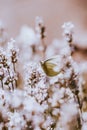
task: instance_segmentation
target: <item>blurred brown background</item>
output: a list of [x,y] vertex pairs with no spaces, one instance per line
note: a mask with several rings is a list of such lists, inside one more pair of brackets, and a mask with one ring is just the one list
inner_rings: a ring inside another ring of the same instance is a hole
[[61,36],[62,31],[61,26],[64,22],[71,21],[75,24],[75,33],[78,35],[82,33],[83,32],[85,33],[87,29],[87,0],[0,0],[0,18],[5,24],[8,30],[9,36],[12,37],[16,37],[19,33],[21,26],[26,24],[30,26],[34,27],[35,21],[35,17],[38,16],[42,16],[45,22],[47,29],[47,31],[49,42],[51,42],[53,38],[60,38]]

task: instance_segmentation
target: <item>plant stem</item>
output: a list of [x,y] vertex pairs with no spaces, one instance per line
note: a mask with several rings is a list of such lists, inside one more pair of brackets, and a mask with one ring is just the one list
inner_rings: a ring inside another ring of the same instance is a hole
[[1,85],[3,90],[4,89],[3,84],[3,80],[1,80]]
[[44,39],[41,39],[42,44],[43,48],[43,55],[42,53],[43,57],[42,55],[43,59],[45,59],[45,55],[46,49],[46,43],[45,45]]
[[[13,68],[15,73],[16,73],[15,64],[14,62],[13,64]],[[15,80],[15,86],[17,89],[17,80]]]
[[82,116],[81,118],[82,112],[82,105],[79,98],[78,94],[79,94],[78,90],[75,90],[75,96],[77,100],[77,102],[79,106],[79,119],[78,117],[79,130],[83,129],[82,128]]
[[[13,82],[12,80],[11,84],[13,91],[14,89],[14,87]],[[9,68],[7,68],[10,79],[11,78]],[[9,88],[10,90],[10,87]]]

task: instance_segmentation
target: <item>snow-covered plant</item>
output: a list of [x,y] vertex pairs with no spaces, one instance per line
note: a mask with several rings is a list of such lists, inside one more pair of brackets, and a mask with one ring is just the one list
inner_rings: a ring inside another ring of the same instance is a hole
[[63,34],[68,42],[72,42],[73,38],[72,37],[74,25],[70,22],[66,22],[68,23],[64,23],[62,26],[62,27],[64,30]]
[[14,40],[10,40],[12,41],[8,43],[8,47],[7,50],[5,50],[2,48],[0,48],[0,76],[1,86],[4,90],[5,88],[10,89],[15,89],[13,88],[17,87],[18,73],[17,74],[15,65],[17,61],[17,50],[15,48],[14,46],[13,48],[14,44],[13,46]]
[[[78,67],[78,64],[74,60],[72,54],[71,45],[73,45],[73,30],[74,25],[70,22],[66,23],[62,26],[64,30],[64,35],[67,41],[61,40],[54,40],[52,44],[48,46],[44,41],[45,35],[45,27],[42,18],[38,17],[36,19],[36,26],[35,31],[31,28],[27,26],[24,26],[21,31],[19,36],[16,39],[16,41],[12,39],[6,44],[6,48],[0,46],[0,130],[87,130],[87,111],[86,107],[87,105],[86,96],[83,87],[85,89],[82,75],[83,69],[82,71],[81,66],[79,70],[80,63]],[[19,83],[20,81],[21,88],[20,90]]]

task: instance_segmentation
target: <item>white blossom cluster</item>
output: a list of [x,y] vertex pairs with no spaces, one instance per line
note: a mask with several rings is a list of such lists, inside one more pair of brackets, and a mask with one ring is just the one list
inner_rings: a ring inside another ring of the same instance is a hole
[[11,40],[8,44],[7,48],[8,49],[0,48],[0,80],[1,86],[3,89],[7,89],[11,90],[15,88],[17,84],[16,85],[18,78],[18,73],[16,71],[16,65],[18,58],[17,56],[18,52],[17,48],[13,47],[16,45],[13,45],[14,41],[15,40]]
[[39,64],[35,63],[31,63],[27,65],[26,65],[24,69],[25,69],[25,82],[26,84],[25,89],[30,96],[34,97],[37,101],[38,102],[41,104],[47,97],[48,95],[47,91],[48,89],[47,77],[46,76],[42,70]]

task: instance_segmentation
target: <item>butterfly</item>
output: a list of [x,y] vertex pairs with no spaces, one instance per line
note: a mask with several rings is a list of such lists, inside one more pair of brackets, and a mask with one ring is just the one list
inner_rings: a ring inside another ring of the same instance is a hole
[[58,75],[61,71],[62,70],[58,70],[58,61],[60,57],[59,56],[55,56],[55,57],[48,59],[44,61],[40,61],[41,66],[44,71],[45,72],[47,76],[53,77]]

